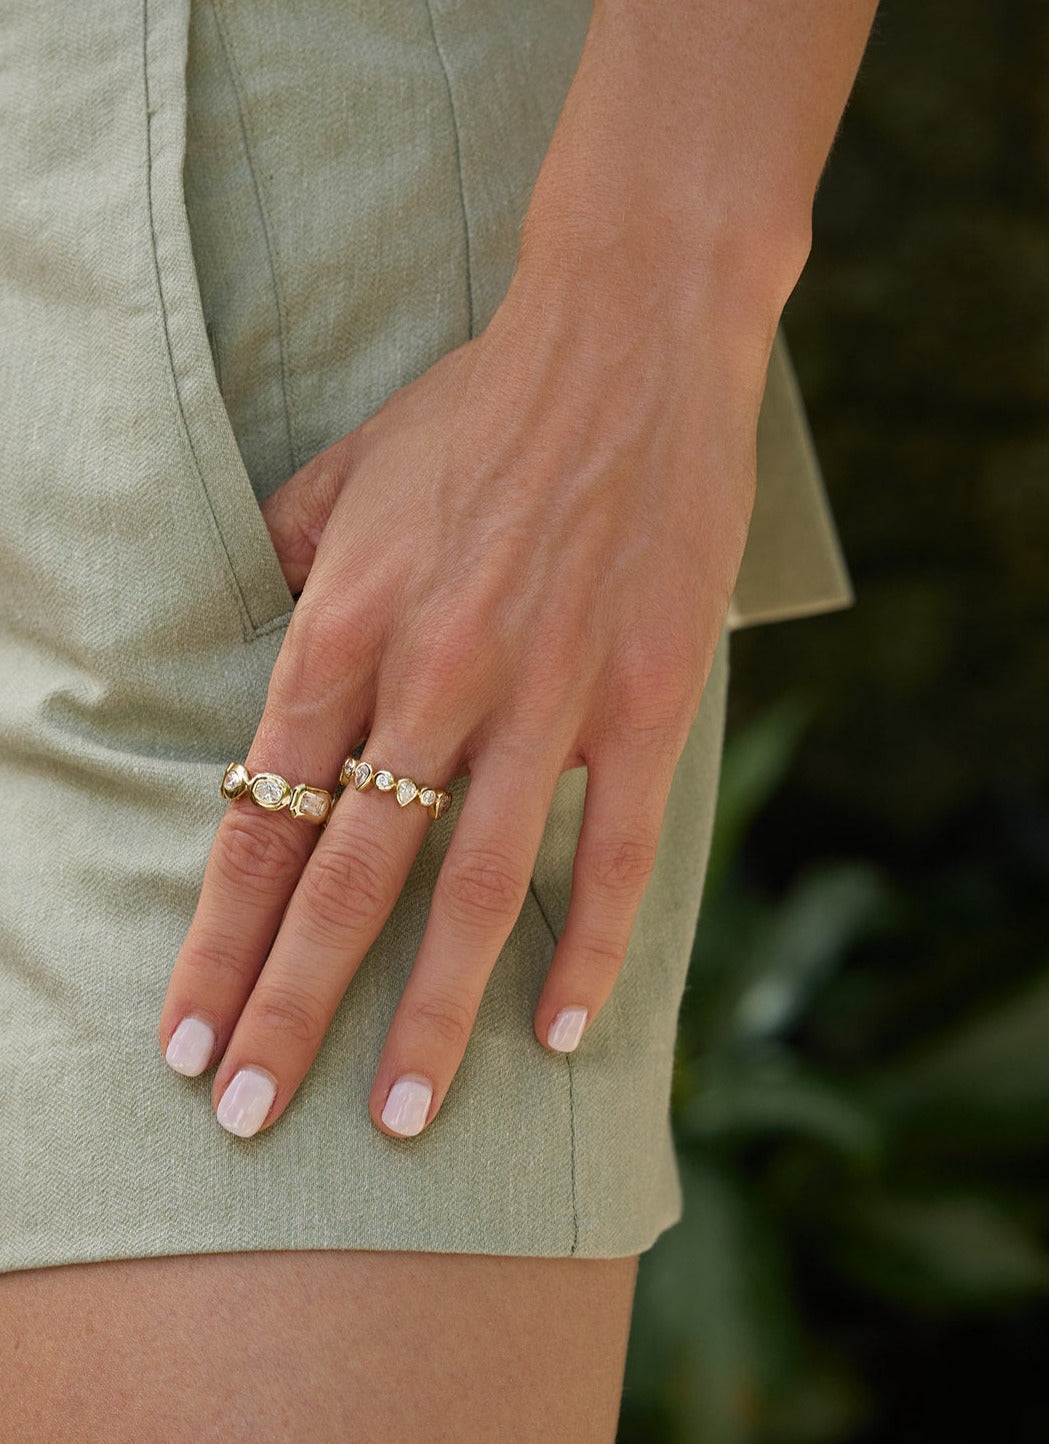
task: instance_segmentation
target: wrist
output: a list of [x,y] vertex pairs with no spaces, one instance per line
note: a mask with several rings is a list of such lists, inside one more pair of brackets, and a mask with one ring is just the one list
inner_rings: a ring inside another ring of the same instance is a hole
[[515,281],[534,296],[571,295],[574,306],[591,309],[597,323],[622,311],[663,322],[672,331],[695,335],[721,309],[753,332],[771,337],[810,252],[812,202],[824,151],[824,124],[814,124],[797,76],[781,63],[767,16],[755,16],[752,6],[638,5],[635,0],[597,0],[580,63],[538,177],[523,221]]
[[548,193],[535,197],[525,222],[516,268],[500,311],[534,327],[570,328],[581,345],[598,349],[631,330],[651,337],[658,346],[678,353],[684,363],[707,361],[713,343],[726,366],[736,357],[745,369],[753,360],[763,376],[782,311],[807,261],[811,237],[806,226],[776,224],[733,212],[731,206],[711,207],[703,222],[690,230],[660,226],[653,218],[642,226],[624,206],[608,206],[600,216],[585,216],[577,201],[560,208]]

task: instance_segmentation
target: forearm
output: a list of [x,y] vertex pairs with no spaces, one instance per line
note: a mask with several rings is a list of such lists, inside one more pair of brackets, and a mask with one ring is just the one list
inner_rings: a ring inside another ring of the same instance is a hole
[[594,304],[656,306],[691,326],[716,285],[756,300],[773,326],[808,257],[814,194],[858,68],[877,0],[596,0],[583,54],[524,220],[517,276],[552,298],[564,282],[579,299],[581,281]]

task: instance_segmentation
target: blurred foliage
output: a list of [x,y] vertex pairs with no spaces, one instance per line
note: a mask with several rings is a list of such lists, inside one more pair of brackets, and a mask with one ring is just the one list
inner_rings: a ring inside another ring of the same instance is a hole
[[1045,703],[1049,682],[1049,8],[1035,0],[926,0],[918,7],[883,0],[860,74],[816,199],[813,254],[783,319],[857,594],[857,607],[828,617],[755,628],[733,636],[730,725],[714,850],[682,1019],[672,1108],[685,1190],[685,1218],[642,1257],[620,1435],[623,1444],[1045,1444],[1049,1407],[1040,1379],[1049,1321],[1049,1169],[1049,762]]
[[[1049,1141],[1049,945],[1023,979],[993,975],[979,1009],[953,1008],[950,1022],[911,1038],[908,1023],[917,998],[928,1007],[934,983],[916,993],[913,968],[920,960],[913,887],[868,862],[825,860],[802,867],[786,889],[770,893],[748,870],[746,853],[729,851],[780,784],[799,740],[799,707],[786,703],[735,734],[727,747],[712,866],[683,1007],[672,1103],[685,1199],[684,1219],[642,1257],[619,1439],[697,1444],[820,1444],[857,1439],[910,1440],[1021,1439],[1003,1414],[996,1432],[970,1434],[953,1366],[947,1356],[938,1361],[939,1423],[873,1433],[897,1416],[894,1401],[879,1398],[879,1330],[899,1357],[899,1402],[906,1405],[912,1331],[923,1339],[936,1323],[948,1348],[951,1319],[985,1315],[1049,1294],[1049,1256],[1043,1246],[1049,1202],[1033,1182]],[[994,912],[969,908],[954,919],[958,930],[995,933]],[[965,868],[939,880],[949,897],[963,895]]]

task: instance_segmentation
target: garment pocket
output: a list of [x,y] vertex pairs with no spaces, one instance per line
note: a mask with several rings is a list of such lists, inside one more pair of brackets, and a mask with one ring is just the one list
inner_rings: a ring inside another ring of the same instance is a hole
[[183,169],[186,147],[186,69],[189,23],[189,0],[145,0],[143,11],[148,147],[150,220],[169,361],[192,464],[187,470],[186,483],[198,489],[207,513],[206,537],[201,543],[212,548],[216,565],[235,594],[246,641],[273,630],[286,623],[294,604],[243,459],[217,377],[202,302],[183,187]]

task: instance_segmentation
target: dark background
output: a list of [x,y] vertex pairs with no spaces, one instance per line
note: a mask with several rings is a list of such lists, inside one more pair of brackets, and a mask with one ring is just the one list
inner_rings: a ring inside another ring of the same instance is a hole
[[1046,1165],[1049,1160],[1049,837],[1047,730],[1049,554],[1049,7],[1034,0],[883,3],[815,204],[813,254],[783,319],[859,601],[849,612],[735,633],[729,739],[718,836],[684,1008],[674,1108],[687,1216],[643,1258],[619,1438],[704,1444],[1001,1444],[1049,1440],[1049,1408],[1041,1372],[1049,1336]]

